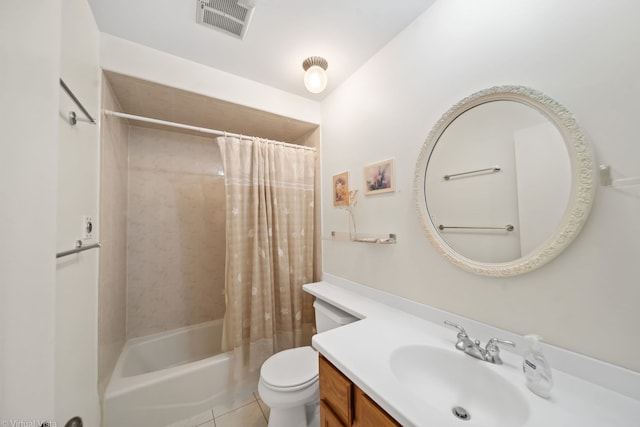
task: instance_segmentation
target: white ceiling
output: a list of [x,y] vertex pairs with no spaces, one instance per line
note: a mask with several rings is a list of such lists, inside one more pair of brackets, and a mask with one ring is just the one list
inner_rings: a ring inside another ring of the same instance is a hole
[[[396,35],[430,6],[436,0],[252,0],[256,7],[245,40],[240,40],[195,23],[197,0],[89,0],[100,31],[203,64],[311,99],[320,100],[347,78]],[[322,56],[328,60],[329,85],[321,95],[310,94],[304,89],[302,62],[307,56]]]

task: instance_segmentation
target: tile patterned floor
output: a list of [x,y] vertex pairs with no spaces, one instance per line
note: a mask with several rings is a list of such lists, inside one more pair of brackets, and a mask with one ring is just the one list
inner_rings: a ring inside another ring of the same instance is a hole
[[171,424],[166,427],[267,427],[269,412],[269,408],[260,399],[256,392],[252,392],[242,396],[237,396],[233,401],[218,405],[194,417]]

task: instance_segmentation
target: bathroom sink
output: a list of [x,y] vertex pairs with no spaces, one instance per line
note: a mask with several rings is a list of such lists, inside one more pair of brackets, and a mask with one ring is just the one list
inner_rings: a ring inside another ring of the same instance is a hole
[[[486,362],[476,359],[454,349],[448,350],[422,345],[402,346],[393,351],[390,357],[390,366],[393,373],[406,390],[428,405],[443,412],[453,420],[458,419],[467,420],[466,426],[491,427],[516,427],[526,422],[529,416],[529,408],[520,390],[514,385],[493,371]],[[504,366],[490,366],[496,369],[510,369]]]

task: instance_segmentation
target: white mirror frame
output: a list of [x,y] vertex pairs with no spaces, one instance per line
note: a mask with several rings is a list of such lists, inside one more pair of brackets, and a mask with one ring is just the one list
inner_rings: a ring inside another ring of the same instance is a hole
[[[537,269],[554,258],[568,246],[577,236],[587,219],[595,196],[593,152],[574,116],[562,105],[540,92],[523,86],[497,86],[476,93],[462,100],[446,112],[433,127],[419,153],[414,176],[414,196],[419,218],[428,239],[442,256],[455,265],[463,269],[476,274],[495,277],[505,277],[519,275]],[[561,134],[565,143],[571,163],[571,186],[570,199],[564,215],[555,232],[535,250],[516,260],[500,263],[479,262],[465,257],[453,250],[443,239],[430,218],[425,197],[425,178],[429,159],[440,137],[451,123],[459,116],[468,110],[482,104],[499,100],[515,101],[531,107],[538,111],[551,121]]]

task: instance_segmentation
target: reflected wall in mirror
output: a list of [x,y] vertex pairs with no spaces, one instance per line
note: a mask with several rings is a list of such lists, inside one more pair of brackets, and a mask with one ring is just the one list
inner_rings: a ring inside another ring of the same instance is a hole
[[417,161],[414,186],[418,212],[428,238],[445,258],[462,268],[478,274],[493,276],[510,276],[524,273],[539,267],[556,256],[576,237],[587,217],[594,197],[592,153],[577,122],[567,109],[538,91],[518,86],[500,86],[476,93],[457,104],[442,116],[429,135]]
[[[561,134],[551,122],[537,110],[518,102],[498,100],[478,105],[457,116],[440,137],[431,154],[426,171],[425,198],[431,221],[438,226],[441,238],[451,247],[464,257],[483,262],[506,262],[515,260],[537,248],[560,223],[569,201],[571,182],[571,163]],[[478,227],[473,229],[452,227]]]

